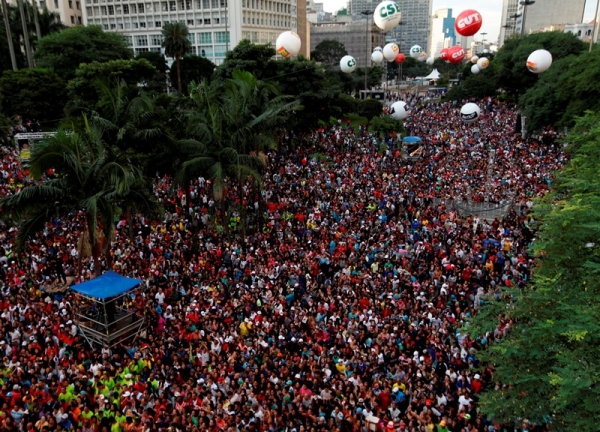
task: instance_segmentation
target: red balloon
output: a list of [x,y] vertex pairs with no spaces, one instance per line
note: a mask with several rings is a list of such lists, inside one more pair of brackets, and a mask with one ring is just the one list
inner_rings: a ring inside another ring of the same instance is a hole
[[482,18],[480,13],[474,10],[468,9],[459,14],[455,21],[455,28],[458,33],[463,36],[472,36],[476,34],[480,29],[482,25]]
[[440,57],[443,61],[447,61],[448,59],[448,48],[445,48],[440,51]]
[[405,61],[405,57],[404,54],[400,53],[396,56],[395,61],[398,65],[399,64],[403,63]]
[[465,57],[465,53],[464,49],[460,46],[454,46],[449,49],[448,54],[448,59],[451,63],[456,64],[460,64],[463,60]]

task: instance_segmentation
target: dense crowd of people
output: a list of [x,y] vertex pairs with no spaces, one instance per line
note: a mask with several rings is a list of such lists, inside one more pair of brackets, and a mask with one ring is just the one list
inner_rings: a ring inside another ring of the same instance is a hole
[[[197,178],[187,194],[174,190],[170,176],[156,177],[153,190],[165,209],[164,220],[154,221],[134,215],[133,240],[126,220],[119,224],[112,248],[112,270],[142,282],[123,305],[143,315],[145,323],[139,337],[113,347],[87,344],[74,322],[74,312],[81,300],[71,291],[51,295],[47,289],[72,276],[77,284],[94,276],[93,262],[84,256],[82,273],[78,273],[79,240],[83,230],[83,214],[74,214],[70,220],[52,220],[21,256],[12,252],[17,229],[7,224],[0,232],[1,289],[0,308],[1,349],[0,431],[279,431],[478,432],[504,430],[504,426],[478,414],[477,400],[482,388],[496,385],[493,368],[478,363],[477,350],[505,335],[513,323],[499,321],[494,334],[468,335],[460,324],[480,308],[485,297],[504,285],[518,290],[529,280],[532,264],[527,248],[534,238],[526,211],[511,211],[500,221],[462,214],[449,203],[458,198],[483,199],[490,148],[496,151],[490,201],[513,200],[517,208],[526,210],[533,198],[549,190],[552,170],[559,168],[565,158],[559,146],[523,138],[514,129],[517,114],[513,106],[490,99],[480,102],[483,118],[471,126],[461,123],[457,104],[413,100],[408,133],[422,138],[423,151],[419,161],[406,160],[393,147],[383,151],[377,138],[362,128],[356,130],[341,124],[313,132],[308,145],[269,156],[262,194],[246,184],[242,204],[234,187],[229,192],[230,208],[241,203],[247,210],[224,220],[211,191],[211,179]],[[4,148],[0,193],[8,195],[27,185],[27,176],[14,152]],[[242,239],[239,218],[245,213],[250,222]]]

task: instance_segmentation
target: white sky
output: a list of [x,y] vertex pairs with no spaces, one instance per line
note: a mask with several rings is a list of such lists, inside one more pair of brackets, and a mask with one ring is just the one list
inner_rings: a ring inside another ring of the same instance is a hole
[[[433,10],[448,8],[452,8],[454,18],[463,10],[468,9],[474,9],[480,12],[483,17],[483,25],[480,32],[487,32],[486,39],[491,42],[497,39],[501,27],[502,5],[502,0],[433,0]],[[322,0],[324,4],[324,10],[330,12],[334,12],[346,6],[348,0]],[[593,19],[594,10],[596,1],[586,0],[586,12],[584,18],[584,22],[588,22]],[[474,37],[478,40],[482,37],[479,34]]]

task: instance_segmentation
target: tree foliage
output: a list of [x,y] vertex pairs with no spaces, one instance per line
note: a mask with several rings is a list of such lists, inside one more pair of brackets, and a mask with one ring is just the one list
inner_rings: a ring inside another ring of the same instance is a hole
[[254,44],[245,38],[233,49],[227,52],[225,60],[220,66],[215,69],[213,78],[223,81],[232,78],[234,70],[240,70],[249,72],[259,79],[270,77],[276,74],[277,66],[277,62],[273,59],[276,54],[275,50],[271,44]]
[[107,83],[120,81],[125,83],[130,86],[138,87],[150,91],[159,89],[149,87],[156,82],[156,78],[159,73],[156,69],[148,60],[142,58],[133,60],[114,60],[101,63],[96,61],[88,64],[83,64],[77,69],[75,78],[70,81],[67,87],[71,101],[75,102],[78,107],[94,107],[98,100],[98,94],[97,83],[102,82]]
[[368,99],[364,100],[360,100],[357,106],[357,113],[361,116],[366,118],[369,123],[374,117],[381,115],[383,109],[383,105],[380,101],[373,99]]
[[418,60],[409,56],[408,55],[402,65],[402,69],[396,62],[388,62],[387,67],[388,79],[398,79],[401,68],[402,71],[402,76],[408,79],[420,76],[426,76],[430,73],[431,69],[426,63],[418,61]]
[[64,117],[63,109],[67,101],[64,81],[53,71],[49,69],[36,68],[34,69],[21,69],[17,71],[6,70],[0,78],[0,101],[4,115],[11,117],[15,115],[19,115],[25,118],[36,119],[40,121],[52,121],[56,123]]
[[113,60],[132,58],[132,51],[127,45],[125,37],[118,33],[104,32],[100,26],[76,26],[44,37],[38,42],[34,56],[38,67],[51,68],[63,79],[67,81],[75,77],[76,71],[82,63],[91,63],[95,61],[102,63]]
[[319,43],[311,53],[311,58],[318,62],[320,62],[328,69],[334,69],[339,66],[340,59],[348,53],[343,43],[336,40],[332,40],[326,39]]
[[164,47],[166,55],[174,59],[176,63],[177,80],[176,80],[179,94],[181,94],[183,90],[183,86],[181,74],[181,60],[185,55],[191,51],[191,43],[188,38],[189,34],[189,30],[186,24],[182,22],[174,21],[165,24],[162,29],[163,40],[162,45]]
[[539,260],[531,284],[522,289],[508,288],[499,289],[495,297],[488,297],[481,313],[464,328],[474,336],[494,331],[499,319],[515,322],[507,336],[480,353],[480,361],[485,365],[494,364],[493,380],[499,385],[486,389],[481,398],[480,409],[497,421],[514,422],[523,417],[538,423],[550,423],[553,431],[596,431],[600,415],[600,358],[597,354],[597,347],[600,342],[600,307],[597,300],[600,293],[600,226],[597,215],[600,208],[600,182],[597,174],[600,161],[600,114],[589,112],[586,116],[577,120],[574,130],[566,139],[572,157],[553,182],[554,192],[546,195],[535,208],[534,217],[540,221],[538,237],[533,249]]
[[[216,66],[209,60],[204,57],[193,55],[189,55],[181,59],[180,65],[181,67],[181,77],[183,89],[186,90],[191,82],[194,81],[198,83],[205,79],[210,80]],[[170,78],[171,82],[177,82],[177,77],[176,68],[172,68],[170,71]]]
[[404,134],[405,132],[404,126],[402,121],[395,119],[388,115],[382,115],[372,119],[370,123],[370,130],[371,130],[379,135],[383,135],[388,137],[395,133],[398,135]]

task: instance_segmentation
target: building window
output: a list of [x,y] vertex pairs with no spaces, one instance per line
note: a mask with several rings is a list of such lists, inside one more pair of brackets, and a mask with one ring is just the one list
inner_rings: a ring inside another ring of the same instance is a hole
[[45,2],[44,0],[40,0],[39,3],[40,8],[44,9],[46,6],[45,7]]
[[110,5],[108,7],[108,14],[110,15],[114,15],[114,6]]
[[146,52],[149,52],[149,49],[147,48],[136,48],[135,51],[138,55],[139,54]]
[[157,28],[161,28],[162,26],[162,25],[161,21],[156,21],[155,23],[155,27]]
[[211,23],[211,19],[209,18],[205,18],[204,20],[204,24],[206,25],[210,25]]
[[192,19],[188,19],[187,21],[187,25],[189,26],[193,26],[194,24],[194,20]]
[[144,4],[141,4],[141,3],[137,5],[138,12],[140,13],[144,13]]
[[192,45],[195,44],[195,34],[193,33],[189,33],[188,35],[188,39]]
[[140,28],[146,28],[146,22],[140,22]]
[[198,33],[199,37],[199,43],[202,44],[211,44],[212,42],[212,33],[208,32]]
[[110,29],[113,30],[117,29],[116,28],[116,24],[112,24],[111,22],[110,27]]
[[74,24],[75,24],[75,18],[76,17],[72,16],[69,18],[71,19],[71,23]]
[[81,10],[81,5],[80,1],[76,1],[76,8],[79,10]]
[[68,2],[70,10],[71,9],[73,9],[73,4],[72,0],[69,0]]
[[228,32],[215,32],[215,42],[218,43],[226,43],[230,42],[229,37],[228,38],[229,34]]
[[156,34],[151,36],[151,45],[156,46],[160,46],[162,43],[163,39],[161,34]]
[[170,1],[169,3],[169,7],[170,11],[176,11],[176,2],[174,1]]
[[59,8],[58,0],[54,0],[54,4],[56,10],[57,9]]
[[150,52],[161,53],[161,48],[157,47],[151,47],[150,50]]
[[129,5],[123,5],[123,13],[125,14],[129,14]]
[[209,9],[210,7],[210,0],[203,0],[203,9]]
[[106,6],[101,6],[101,15],[105,15],[107,14],[107,10]]
[[80,16],[77,17],[78,23],[78,24],[82,24],[82,17]]
[[143,46],[148,46],[148,39],[147,35],[136,35],[135,38],[135,45],[136,47]]

